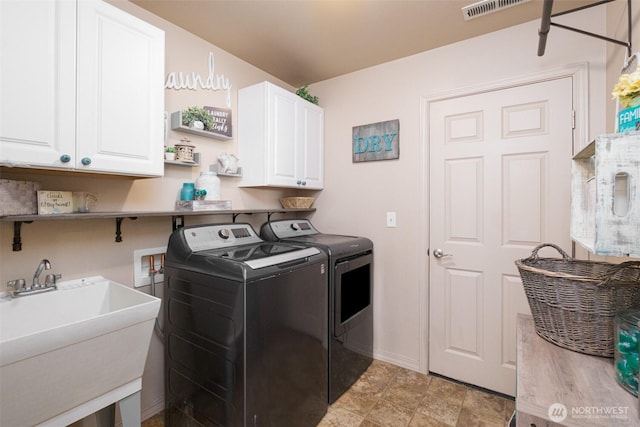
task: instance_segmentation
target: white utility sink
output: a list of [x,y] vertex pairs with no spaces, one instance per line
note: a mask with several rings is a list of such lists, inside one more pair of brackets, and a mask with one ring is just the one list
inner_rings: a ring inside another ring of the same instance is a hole
[[144,367],[155,320],[160,308],[160,299],[97,276],[88,278],[57,283],[58,289],[43,293],[12,298],[4,293],[0,298],[0,426],[67,425],[126,397],[139,392]]

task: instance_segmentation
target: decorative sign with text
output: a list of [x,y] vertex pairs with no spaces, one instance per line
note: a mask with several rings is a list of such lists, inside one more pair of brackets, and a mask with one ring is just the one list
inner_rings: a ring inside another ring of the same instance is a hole
[[353,127],[352,134],[352,147],[353,163],[359,162],[383,160],[399,159],[399,119]]
[[212,117],[213,121],[213,125],[210,130],[211,132],[229,137],[233,137],[232,130],[232,110],[214,107],[205,106],[203,107]]
[[229,78],[222,74],[215,74],[215,58],[213,52],[210,52],[208,56],[208,72],[206,78],[195,72],[188,73],[178,72],[170,72],[167,76],[165,83],[165,88],[170,89],[183,90],[181,89],[195,90],[199,89],[217,91],[222,90],[226,91],[227,97],[227,106],[231,108],[231,84]]
[[70,191],[37,191],[38,210],[38,214],[50,214],[73,213],[73,193]]

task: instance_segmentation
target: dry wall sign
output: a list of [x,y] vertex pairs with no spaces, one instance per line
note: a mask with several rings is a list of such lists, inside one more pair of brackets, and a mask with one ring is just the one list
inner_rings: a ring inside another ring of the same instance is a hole
[[352,136],[352,147],[353,163],[359,162],[383,160],[399,159],[399,119],[353,127]]

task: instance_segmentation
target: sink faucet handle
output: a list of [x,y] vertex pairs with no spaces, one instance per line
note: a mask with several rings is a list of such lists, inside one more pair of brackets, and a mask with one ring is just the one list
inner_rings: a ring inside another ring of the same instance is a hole
[[47,274],[45,278],[45,286],[48,287],[55,286],[58,280],[62,278],[62,274]]
[[17,280],[8,281],[6,285],[16,291],[23,289],[25,289],[26,285],[26,283],[25,279],[15,279]]
[[9,289],[9,292],[12,297],[16,296],[23,292],[25,292],[29,289],[26,288],[26,283],[25,279],[18,279],[10,281],[9,282],[8,280],[7,285]]

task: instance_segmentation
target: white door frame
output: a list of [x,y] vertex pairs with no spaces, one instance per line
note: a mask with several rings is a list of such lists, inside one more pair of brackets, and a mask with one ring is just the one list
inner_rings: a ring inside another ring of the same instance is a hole
[[573,84],[573,104],[575,112],[574,141],[573,153],[577,152],[579,148],[588,143],[589,116],[588,93],[589,89],[588,80],[589,63],[570,64],[563,67],[537,73],[525,75],[496,82],[467,87],[421,97],[420,114],[420,143],[419,202],[419,218],[421,219],[418,223],[419,248],[422,248],[422,255],[419,259],[419,286],[420,340],[419,371],[425,373],[429,372],[429,335],[429,257],[428,253],[430,236],[429,231],[429,181],[429,127],[428,118],[431,103],[461,96],[471,95],[567,77],[571,77]]

